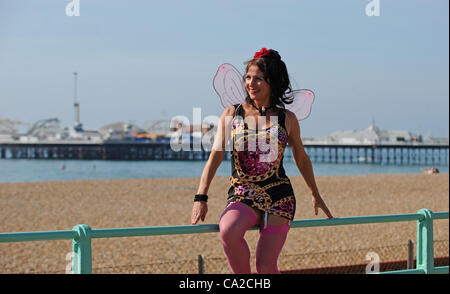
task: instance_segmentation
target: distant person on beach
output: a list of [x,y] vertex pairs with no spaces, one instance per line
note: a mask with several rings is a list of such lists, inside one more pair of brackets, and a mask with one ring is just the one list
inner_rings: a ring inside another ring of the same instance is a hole
[[439,169],[435,167],[431,167],[433,168],[423,168],[422,171],[426,174],[434,174],[439,173]]
[[208,210],[207,201],[210,184],[224,156],[227,142],[227,129],[232,143],[231,157],[232,165],[232,173],[230,186],[228,193],[227,205],[219,220],[220,235],[226,257],[233,273],[251,273],[250,258],[250,251],[244,237],[247,230],[258,224],[260,228],[260,236],[256,250],[256,269],[258,273],[279,273],[277,262],[295,214],[296,202],[292,186],[283,166],[283,155],[286,145],[290,146],[297,166],[306,183],[311,191],[313,210],[316,216],[320,208],[328,218],[334,218],[320,194],[315,181],[312,165],[301,140],[298,118],[295,113],[286,109],[285,104],[293,103],[292,91],[286,66],[277,51],[263,48],[247,63],[243,81],[245,91],[242,103],[234,104],[226,108],[220,118],[217,132],[211,153],[202,173],[197,193],[194,199],[191,220],[192,226],[200,220],[204,221]]

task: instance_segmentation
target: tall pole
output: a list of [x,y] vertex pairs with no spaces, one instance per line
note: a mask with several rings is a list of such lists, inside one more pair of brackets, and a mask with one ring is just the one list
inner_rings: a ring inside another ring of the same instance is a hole
[[74,77],[74,101],[75,119],[75,127],[81,126],[80,125],[80,115],[79,104],[77,100],[77,72],[75,72],[73,73]]
[[76,104],[77,98],[77,72],[75,72],[73,73],[74,77],[74,101]]

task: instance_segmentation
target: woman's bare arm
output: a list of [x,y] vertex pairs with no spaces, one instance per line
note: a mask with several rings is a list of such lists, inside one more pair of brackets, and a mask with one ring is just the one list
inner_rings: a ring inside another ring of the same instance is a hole
[[230,137],[231,121],[234,115],[234,105],[224,110],[220,118],[212,149],[210,155],[201,175],[200,183],[198,189],[197,194],[207,194],[209,189],[210,184],[215,175],[215,174],[223,159],[225,152],[227,141]]
[[[196,194],[207,194],[211,183],[214,176],[223,159],[226,149],[226,144],[230,137],[231,126],[231,122],[234,115],[234,105],[224,110],[220,118],[212,149],[210,155],[202,173],[198,189]],[[191,224],[196,224],[200,219],[204,222],[208,209],[207,202],[203,201],[194,202],[191,217]]]
[[311,191],[312,195],[312,199],[315,216],[318,214],[318,208],[321,208],[324,212],[329,218],[333,218],[333,217],[320,195],[318,188],[316,184],[315,178],[311,161],[304,148],[300,135],[300,127],[297,119],[294,113],[286,110],[286,126],[288,130],[288,143],[292,150],[293,156],[296,164],[306,183]]

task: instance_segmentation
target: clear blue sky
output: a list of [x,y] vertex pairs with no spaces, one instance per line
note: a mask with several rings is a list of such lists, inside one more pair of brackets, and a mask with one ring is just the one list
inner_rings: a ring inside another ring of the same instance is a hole
[[203,116],[220,115],[222,108],[212,86],[212,80],[218,66],[227,61],[242,71],[244,62],[262,47],[277,49],[287,65],[294,88],[310,88],[317,94],[311,116],[301,123],[303,136],[319,136],[335,131],[367,128],[373,118],[381,129],[406,130],[424,134],[449,137],[449,4],[448,0],[380,0],[380,16],[367,16],[364,9],[370,0],[250,1],[246,0],[132,1],[80,0],[80,16],[66,16],[65,9],[70,0],[0,0],[0,118],[8,118],[31,123],[44,118],[58,117],[64,126],[73,125],[73,72],[78,71],[78,96],[81,107],[81,120],[86,128],[96,128],[115,121],[133,122],[142,126],[145,121],[182,115],[192,118],[192,107],[201,107]]

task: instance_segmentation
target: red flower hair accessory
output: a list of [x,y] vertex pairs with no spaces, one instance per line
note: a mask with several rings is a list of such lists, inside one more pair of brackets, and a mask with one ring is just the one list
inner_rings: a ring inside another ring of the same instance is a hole
[[254,58],[255,59],[260,58],[264,56],[266,56],[271,52],[270,48],[269,50],[266,48],[262,48],[260,51],[255,53]]

